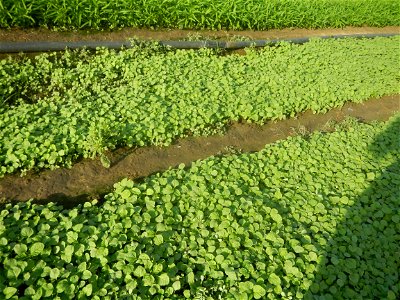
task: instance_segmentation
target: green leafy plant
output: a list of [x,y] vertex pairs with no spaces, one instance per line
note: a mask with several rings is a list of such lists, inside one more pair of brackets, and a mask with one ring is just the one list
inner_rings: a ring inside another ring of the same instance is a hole
[[399,25],[398,3],[394,0],[382,0],[378,2],[374,0],[271,0],[267,1],[247,0],[226,1],[216,0],[180,0],[176,1],[136,0],[120,0],[111,2],[104,0],[83,0],[79,1],[71,0],[54,0],[50,2],[42,0],[3,0],[0,4],[0,27],[11,27],[15,26],[26,27],[47,26],[58,30],[69,28],[91,28],[96,29],[130,27],[197,28],[219,29],[223,28],[232,29],[257,29],[261,30],[277,28],[295,27],[308,28],[319,28],[353,26],[380,26]]
[[177,138],[189,135],[208,135],[220,132],[232,121],[242,121],[262,124],[268,120],[292,117],[301,112],[310,109],[316,112],[325,112],[334,107],[339,107],[348,101],[360,102],[370,98],[398,92],[399,83],[398,70],[398,49],[399,37],[392,38],[327,40],[316,39],[303,45],[283,43],[276,47],[267,47],[259,51],[249,49],[246,56],[231,55],[221,56],[210,50],[192,51],[169,51],[164,48],[140,45],[132,49],[120,51],[99,50],[95,56],[86,51],[41,55],[33,59],[11,60],[0,60],[0,92],[10,103],[0,108],[0,176],[14,172],[71,165],[79,157],[100,157],[105,166],[110,165],[103,153],[107,149],[114,149],[119,146],[139,147],[147,145],[168,145]]
[[260,152],[210,158],[153,175],[139,182],[125,179],[115,184],[113,191],[105,196],[100,205],[96,199],[68,210],[53,203],[40,205],[30,202],[6,205],[0,212],[0,268],[0,292],[3,298],[26,298],[131,299],[311,299],[319,297],[348,299],[367,298],[397,299],[400,295],[398,265],[400,221],[399,209],[400,159],[399,142],[400,114],[386,122],[369,125],[356,123],[331,133],[313,133],[306,139],[299,135],[268,145]]

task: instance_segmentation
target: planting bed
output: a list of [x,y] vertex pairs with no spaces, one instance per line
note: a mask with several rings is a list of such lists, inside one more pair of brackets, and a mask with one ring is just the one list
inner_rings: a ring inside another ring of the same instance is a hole
[[397,92],[399,82],[397,72],[399,36],[389,38],[329,40],[314,40],[303,45],[283,43],[278,47],[267,47],[260,51],[248,50],[246,56],[233,55],[221,56],[208,49],[197,51],[168,50],[155,46],[139,47],[119,52],[103,50],[94,55],[86,51],[67,52],[60,57],[55,54],[44,54],[33,59],[10,59],[1,61],[0,69],[3,75],[0,81],[3,102],[0,107],[0,176],[9,173],[61,166],[70,166],[79,158],[100,156],[105,167],[110,164],[103,151],[120,146],[168,145],[177,138],[189,135],[205,135],[219,131],[229,122],[243,120],[262,124],[267,120],[284,118],[309,109],[315,112],[325,112],[332,108],[341,106],[348,101],[360,102],[369,98]]
[[215,157],[193,163],[188,169],[182,164],[178,168],[151,176],[138,183],[125,179],[116,184],[112,192],[104,196],[104,203],[98,205],[96,200],[68,210],[54,204],[36,205],[29,202],[6,206],[0,213],[0,252],[5,272],[0,273],[0,287],[7,299],[19,294],[24,299],[45,297],[56,299],[78,298],[107,299],[173,299],[182,298],[211,299],[312,298],[318,295],[328,299],[346,298],[351,299],[379,298],[394,299],[399,295],[400,216],[399,211],[400,158],[399,143],[400,114],[385,123],[361,124],[354,122],[337,127],[335,132],[326,134],[316,133],[306,138],[299,136],[288,138],[255,153]]

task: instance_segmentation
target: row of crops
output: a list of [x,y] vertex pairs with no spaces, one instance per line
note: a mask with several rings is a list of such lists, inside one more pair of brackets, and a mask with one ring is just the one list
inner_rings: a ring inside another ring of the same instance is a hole
[[70,165],[79,158],[101,156],[104,166],[108,163],[103,151],[121,146],[137,147],[147,145],[167,145],[177,138],[192,134],[208,134],[217,132],[232,121],[246,121],[260,123],[273,119],[281,119],[309,109],[319,113],[335,107],[339,107],[348,101],[360,102],[369,98],[396,93],[399,85],[398,68],[398,48],[400,36],[390,38],[327,40],[316,39],[303,45],[283,43],[275,47],[267,47],[259,51],[248,49],[246,56],[226,55],[209,50],[193,51],[170,50],[152,46],[119,51],[102,50],[95,54],[85,51],[56,54],[42,54],[34,58],[8,59],[0,61],[0,177],[8,173]]
[[307,137],[295,136],[268,146],[260,152],[222,157],[213,157],[148,177],[141,182],[124,180],[114,185],[113,191],[104,197],[104,203],[89,202],[68,210],[54,204],[36,205],[31,202],[5,206],[0,212],[0,289],[6,299],[300,299],[397,299],[400,294],[400,211],[400,159],[399,142],[400,114],[385,123],[362,124],[352,121],[339,126],[331,133],[315,133]]
[[319,28],[353,26],[384,26],[400,24],[399,2],[395,0],[272,0],[265,1],[253,0],[125,0],[54,0],[50,1],[40,0],[1,0],[0,5],[0,27],[32,27],[41,26],[61,28],[88,28],[97,29],[101,28],[142,27],[197,28],[219,29],[223,28],[236,29],[265,29],[295,27],[308,28]]

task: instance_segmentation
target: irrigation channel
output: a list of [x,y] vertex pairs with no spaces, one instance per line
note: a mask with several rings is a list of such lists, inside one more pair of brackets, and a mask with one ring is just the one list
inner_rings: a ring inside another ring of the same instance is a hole
[[[90,41],[68,42],[44,41],[30,41],[26,42],[2,42],[0,45],[0,53],[18,53],[23,52],[27,53],[36,52],[62,51],[66,49],[70,49],[73,50],[83,48],[94,50],[101,47],[118,50],[122,48],[131,48],[136,46],[138,42],[132,41]],[[276,39],[262,40],[238,41],[214,41],[210,40],[192,41],[158,41],[157,43],[162,46],[178,49],[198,49],[205,48],[231,50],[241,49],[251,47],[262,47],[276,45],[282,42],[288,42],[296,44],[302,44],[310,41],[311,37],[303,37],[299,38]],[[342,35],[330,35],[318,36],[319,38],[324,39],[363,38],[388,37],[397,35],[396,33],[380,34],[364,34]]]
[[106,154],[111,162],[111,167],[107,169],[103,167],[98,159],[92,160],[88,159],[82,160],[69,169],[62,168],[51,171],[47,170],[37,173],[32,172],[23,177],[18,174],[8,175],[0,180],[0,199],[7,202],[12,201],[24,201],[34,198],[37,203],[58,202],[67,207],[98,197],[110,191],[114,183],[124,178],[129,178],[138,180],[142,177],[177,166],[181,163],[188,165],[193,161],[206,158],[213,155],[223,155],[241,151],[246,152],[261,150],[265,145],[295,134],[306,135],[313,131],[330,131],[332,122],[341,122],[347,117],[354,117],[363,122],[380,121],[385,121],[396,112],[400,110],[400,95],[392,95],[376,99],[371,99],[359,104],[349,102],[341,108],[332,109],[327,114],[314,114],[310,111],[306,111],[295,118],[278,121],[271,121],[262,126],[252,124],[240,123],[230,124],[224,134],[205,137],[190,137],[178,140],[172,145],[168,147],[147,147],[135,149],[122,148]]
[[257,47],[263,47],[267,45],[274,45],[282,41],[286,41],[299,44],[304,43],[315,37],[324,38],[344,38],[348,37],[365,38],[371,38],[379,36],[392,36],[400,34],[399,26],[389,26],[384,28],[366,27],[357,28],[349,27],[338,29],[291,29],[260,31],[243,30],[239,31],[183,30],[156,30],[127,28],[118,31],[104,32],[86,32],[82,31],[70,32],[56,32],[44,29],[28,29],[0,30],[0,59],[9,55],[22,52],[29,53],[38,53],[48,51],[61,51],[67,49],[77,49],[81,48],[94,49],[98,47],[106,47],[112,49],[130,48],[135,44],[132,40],[141,41],[155,41],[164,46],[181,49],[218,48],[232,51],[252,46]]

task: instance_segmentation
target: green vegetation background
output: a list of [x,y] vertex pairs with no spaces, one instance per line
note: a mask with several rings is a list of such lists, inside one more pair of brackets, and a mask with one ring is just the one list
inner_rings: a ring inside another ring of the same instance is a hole
[[33,27],[42,26],[69,29],[109,29],[125,27],[175,28],[196,29],[202,28],[215,29],[256,29],[260,30],[291,27],[306,28],[319,28],[353,26],[387,26],[400,24],[400,11],[399,2],[395,0],[265,0],[161,0],[56,0],[49,1],[42,0],[0,0],[0,27]]
[[158,47],[144,46],[122,51],[99,51],[94,55],[87,51],[59,54],[43,54],[32,59],[0,60],[0,177],[7,173],[71,165],[77,158],[101,156],[106,165],[108,159],[101,154],[107,150],[122,146],[168,145],[177,138],[189,135],[207,135],[220,132],[225,125],[235,121],[263,123],[268,120],[292,117],[301,112],[310,109],[316,112],[325,112],[334,107],[339,107],[348,101],[361,102],[367,99],[397,92],[399,83],[398,70],[399,36],[388,38],[328,40],[315,39],[303,45],[283,43],[276,47],[267,47],[259,51],[250,48],[245,56],[217,54],[207,49],[199,51],[168,50]]
[[336,132],[292,137],[267,146],[261,152],[210,158],[148,177],[136,183],[125,179],[115,185],[113,191],[102,199],[102,203],[89,202],[68,210],[54,204],[36,205],[29,203],[9,204],[0,211],[0,269],[0,289],[6,298],[35,299],[46,297],[53,299],[279,299],[398,299],[400,292],[399,280],[400,260],[400,157],[399,144],[400,114],[385,123],[361,124],[350,120],[336,127]]

